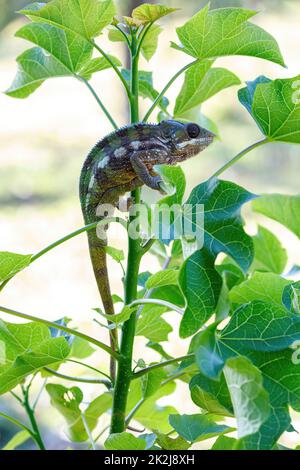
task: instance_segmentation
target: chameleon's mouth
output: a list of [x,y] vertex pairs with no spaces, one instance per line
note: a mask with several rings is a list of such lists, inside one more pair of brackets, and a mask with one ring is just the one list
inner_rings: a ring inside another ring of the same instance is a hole
[[198,138],[192,139],[182,142],[175,144],[176,157],[176,161],[174,163],[174,158],[170,158],[168,164],[175,164],[185,160],[190,157],[194,156],[201,152],[213,142],[215,135],[209,132],[205,136]]

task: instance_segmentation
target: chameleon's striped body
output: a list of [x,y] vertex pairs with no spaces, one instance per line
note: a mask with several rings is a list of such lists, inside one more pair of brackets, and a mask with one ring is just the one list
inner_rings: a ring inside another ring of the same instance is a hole
[[[213,134],[194,124],[185,125],[175,121],[165,121],[157,125],[140,123],[120,129],[106,137],[95,145],[87,157],[82,169],[80,180],[80,198],[85,224],[97,221],[97,207],[102,204],[110,204],[116,207],[121,195],[145,184],[153,189],[160,190],[161,178],[153,170],[153,165],[166,164],[172,165],[184,160],[198,153],[210,144],[213,139]],[[106,314],[114,314],[114,308],[112,303],[107,270],[105,247],[106,242],[97,238],[96,229],[88,232],[89,249],[96,279]]]

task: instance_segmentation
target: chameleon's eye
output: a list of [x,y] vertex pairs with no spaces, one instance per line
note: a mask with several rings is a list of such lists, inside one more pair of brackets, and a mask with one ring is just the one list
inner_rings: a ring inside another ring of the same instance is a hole
[[200,134],[201,129],[200,128],[197,124],[193,123],[191,123],[187,125],[187,132],[190,138],[197,138]]

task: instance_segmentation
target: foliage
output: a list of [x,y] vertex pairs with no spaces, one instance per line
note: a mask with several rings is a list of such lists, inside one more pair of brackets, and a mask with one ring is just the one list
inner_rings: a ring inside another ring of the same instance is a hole
[[[112,301],[125,304],[105,328],[123,330],[122,343],[116,354],[105,344],[66,326],[66,321],[50,322],[2,307],[1,311],[32,321],[21,325],[0,321],[0,393],[13,392],[30,418],[32,430],[11,416],[1,415],[23,428],[5,448],[15,448],[31,436],[40,448],[44,447],[29,394],[31,384],[38,373],[48,374],[46,390],[53,406],[67,422],[67,435],[75,442],[87,442],[93,449],[97,444],[96,429],[101,415],[111,416],[111,433],[105,436],[104,445],[107,450],[188,449],[196,442],[214,438],[212,449],[276,449],[283,433],[292,429],[290,409],[300,410],[300,366],[295,357],[300,336],[300,283],[286,274],[289,253],[273,233],[263,226],[257,226],[257,234],[251,237],[245,228],[242,212],[245,205],[251,203],[252,211],[278,222],[300,239],[300,195],[267,194],[260,197],[233,183],[217,177],[250,151],[273,141],[300,143],[300,126],[299,77],[272,79],[261,76],[239,89],[238,97],[261,131],[263,140],[249,146],[206,181],[199,181],[184,203],[186,180],[181,169],[162,166],[158,171],[175,190],[158,202],[162,206],[189,204],[192,209],[193,230],[200,229],[195,221],[199,205],[204,205],[204,224],[200,241],[166,239],[140,245],[140,241],[129,243],[128,270],[125,274],[125,301],[115,295]],[[161,93],[154,88],[152,72],[146,72],[139,67],[140,54],[149,62],[156,52],[162,28],[157,21],[177,11],[162,5],[142,4],[133,11],[131,17],[118,18],[112,0],[52,0],[46,4],[36,2],[20,10],[30,21],[15,34],[34,45],[17,57],[18,72],[7,94],[15,98],[27,98],[48,78],[74,77],[87,86],[114,127],[118,127],[90,82],[93,75],[110,68],[122,83],[130,104],[132,122],[139,120],[139,96],[152,103],[143,121],[148,120],[157,106],[165,116],[185,120],[206,101],[226,88],[240,85],[240,80],[232,71],[213,65],[219,57],[239,55],[268,60],[284,67],[284,61],[277,43],[271,35],[251,21],[256,12],[240,8],[211,9],[208,4],[176,30],[180,43],[171,45],[193,59],[167,82]],[[119,372],[115,384],[110,375],[84,364],[102,377],[88,379],[73,377],[61,372],[62,364],[70,358],[88,359],[96,348],[114,356],[119,363]],[[90,230],[89,226],[72,233],[33,256],[6,252],[0,252],[0,278],[3,289],[10,279],[48,251],[78,234]],[[178,358],[169,354],[166,343],[173,328],[164,316],[169,311],[182,314],[178,336],[189,339],[189,348],[185,356]],[[173,394],[178,381],[188,384],[192,401],[200,410],[188,416],[170,405],[162,406],[159,400]],[[101,50],[99,35],[106,33],[112,43],[121,41],[128,47],[131,58],[131,70],[125,70],[120,59]],[[143,337],[149,347],[161,357],[148,365],[143,358],[132,356],[135,336]],[[139,273],[139,261],[148,250],[162,263],[162,269],[156,273]],[[166,95],[173,82],[184,73],[184,82],[172,109]],[[74,385],[75,381],[94,383],[97,390],[93,399],[86,405],[82,389]],[[124,252],[109,246],[106,253],[122,266]],[[147,429],[146,434],[134,435],[127,429],[132,420]],[[225,425],[226,417],[235,418],[236,430]],[[70,387],[52,381],[69,379]],[[23,400],[17,395],[21,389]]]

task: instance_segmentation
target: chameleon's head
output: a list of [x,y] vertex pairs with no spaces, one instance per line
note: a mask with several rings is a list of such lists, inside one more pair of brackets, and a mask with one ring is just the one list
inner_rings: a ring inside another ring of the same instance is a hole
[[215,136],[212,132],[202,127],[195,123],[184,123],[173,120],[167,120],[161,122],[159,125],[160,131],[165,142],[168,146],[170,150],[170,160],[164,163],[171,164],[175,164],[181,161],[183,161],[199,153],[212,143]]

